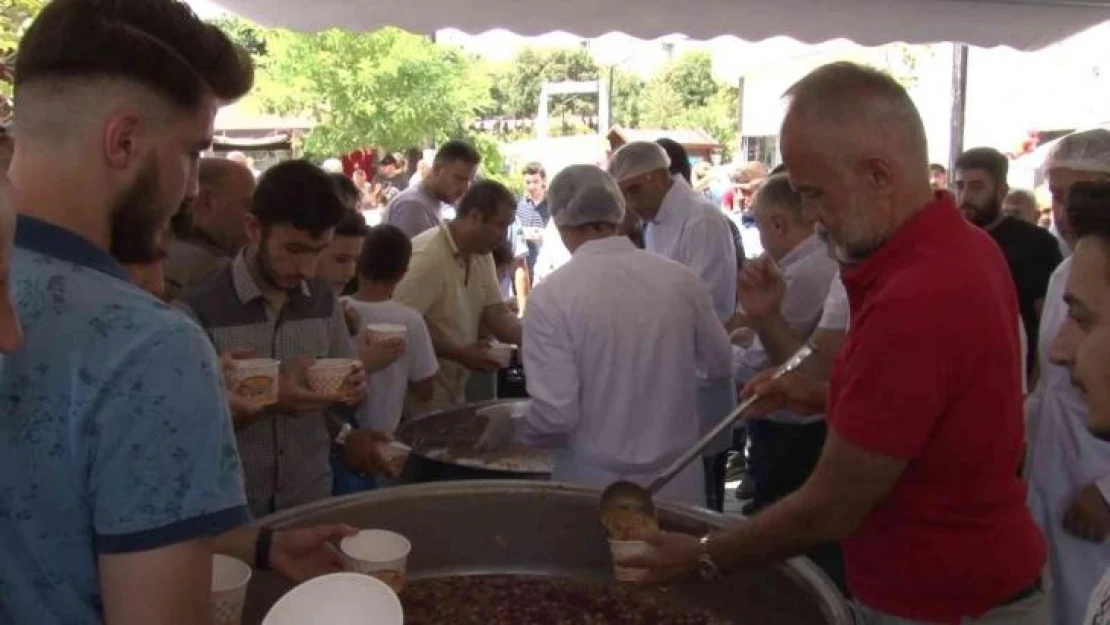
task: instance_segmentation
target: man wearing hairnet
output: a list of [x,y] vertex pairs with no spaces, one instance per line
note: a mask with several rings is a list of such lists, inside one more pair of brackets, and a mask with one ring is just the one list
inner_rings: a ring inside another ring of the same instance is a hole
[[[1047,290],[1038,339],[1040,378],[1036,388],[1027,400],[1029,455],[1027,464],[1030,484],[1029,501],[1033,515],[1045,534],[1049,547],[1050,589],[1055,625],[1070,625],[1081,622],[1090,593],[1110,564],[1110,490],[1110,442],[1099,440],[1087,428],[1088,406],[1082,395],[1072,386],[1068,370],[1049,361],[1047,348],[1067,319],[1068,309],[1062,295],[1073,265],[1069,257],[1054,271]],[[1054,224],[1069,248],[1075,244],[1075,235],[1065,211],[1068,191],[1077,182],[1110,179],[1110,131],[1100,129],[1071,134],[1060,140],[1049,153],[1043,166],[1051,192]]]
[[[492,420],[479,444],[486,449],[503,447],[513,440],[532,446],[559,449],[552,479],[601,488],[619,479],[647,484],[699,438],[701,428],[693,416],[698,400],[698,380],[692,375],[675,374],[700,369],[713,378],[731,375],[730,343],[705,287],[687,267],[637,248],[617,231],[624,214],[624,201],[614,181],[597,166],[576,165],[566,169],[553,178],[547,195],[552,219],[572,258],[534,290],[524,317],[523,356],[531,404],[523,418]],[[703,467],[695,463],[684,470],[660,494],[660,498],[700,506],[704,499]]]
[[[661,146],[648,142],[631,142],[620,148],[610,159],[609,171],[618,184],[629,209],[643,221],[645,249],[679,262],[695,272],[711,295],[715,312],[722,323],[732,317],[736,309],[736,290],[737,274],[736,251],[726,217],[708,199],[694,192],[682,178],[669,173],[670,158]],[[731,377],[716,378],[698,369],[698,414],[705,433],[736,406],[736,393]],[[723,504],[725,467],[730,438],[727,432],[710,446],[704,459],[707,483],[706,498],[708,508],[721,510]]]

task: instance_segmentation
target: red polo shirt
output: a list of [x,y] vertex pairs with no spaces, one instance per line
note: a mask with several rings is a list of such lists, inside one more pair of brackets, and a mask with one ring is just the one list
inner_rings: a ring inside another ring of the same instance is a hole
[[830,380],[828,423],[838,435],[869,451],[908,460],[908,466],[893,489],[843,545],[850,588],[862,603],[882,612],[909,619],[948,623],[989,611],[1035,581],[1046,560],[1045,542],[1027,510],[1025,487],[1017,475],[1024,437],[1017,299],[1007,266],[999,248],[986,234],[966,222],[946,195],[939,197],[905,224],[880,250],[864,262],[841,272],[850,300],[851,328]]

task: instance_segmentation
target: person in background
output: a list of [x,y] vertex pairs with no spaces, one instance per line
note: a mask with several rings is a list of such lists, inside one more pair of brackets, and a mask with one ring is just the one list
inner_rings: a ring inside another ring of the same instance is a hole
[[[1107,339],[1110,319],[1110,249],[1110,182],[1076,182],[1067,195],[1067,213],[1071,228],[1077,240],[1064,295],[1068,310],[1067,318],[1057,331],[1046,351],[1050,360],[1068,371],[1072,383],[1089,404],[1086,423],[1090,433],[1104,445],[1110,445],[1110,365],[1110,344]],[[1085,625],[1110,625],[1110,570],[1107,570],[1090,594],[1082,621],[1071,621]],[[1080,614],[1078,605],[1068,614]],[[1055,622],[1062,623],[1059,616]]]
[[[665,150],[657,144],[648,142],[631,142],[619,149],[610,160],[609,170],[620,186],[630,212],[634,212],[644,223],[645,249],[681,263],[694,271],[712,295],[715,309],[722,324],[733,316],[736,309],[736,252],[724,214],[703,197],[695,194],[681,178],[676,179],[670,172],[670,160]],[[704,433],[708,432],[736,406],[736,392],[732,377],[712,378],[704,371],[695,371],[699,384],[698,413]],[[704,458],[707,506],[716,510],[723,510],[724,482],[731,437],[730,433],[723,435],[707,448]]]
[[408,181],[400,159],[395,154],[386,154],[378,163],[378,172],[374,179],[370,193],[373,207],[384,207],[402,191],[408,187]]
[[342,389],[334,393],[313,392],[306,387],[306,371],[316,358],[361,358],[368,361],[366,341],[361,341],[356,352],[336,296],[329,285],[315,278],[319,257],[329,246],[336,226],[348,211],[337,196],[332,178],[308,161],[288,161],[271,167],[261,178],[246,223],[249,243],[230,265],[196,288],[181,304],[204,329],[221,352],[251,351],[254,356],[278,359],[282,365],[278,403],[254,415],[236,415],[235,427],[246,476],[247,499],[254,516],[262,516],[331,496],[334,482],[329,462],[333,441],[348,470],[369,474],[389,472],[377,444],[389,439],[377,433],[349,427],[343,407],[365,409],[365,367],[356,363]]
[[1016,189],[1009,192],[1004,199],[1001,207],[1003,215],[1035,225],[1039,225],[1039,217],[1040,211],[1035,197],[1032,191],[1021,189]]
[[757,161],[750,161],[739,168],[731,174],[730,178],[732,185],[722,199],[722,209],[727,213],[746,214],[750,207],[751,201],[763,180],[770,174],[769,169],[764,163]]
[[[361,193],[356,182],[342,173],[329,173],[329,176],[332,180],[340,200],[348,210],[357,212],[360,208],[361,202]],[[356,170],[356,173],[362,170]]]
[[256,179],[260,176],[260,172],[255,167],[254,160],[241,151],[233,151],[226,154],[226,159],[235,163],[245,168],[251,172],[252,176]]
[[255,187],[255,179],[249,169],[229,159],[205,158],[199,162],[199,193],[189,202],[188,211],[191,227],[187,232],[180,232],[169,246],[165,262],[166,294],[172,298],[178,298],[230,262],[246,241],[244,218],[249,210]]
[[[731,364],[728,340],[705,288],[695,274],[675,261],[637,249],[616,230],[623,217],[623,197],[615,182],[601,168],[574,164],[553,178],[549,196],[553,220],[573,257],[534,291],[532,303],[524,317],[523,355],[525,370],[537,372],[526,379],[530,402],[527,414],[519,419],[491,419],[478,448],[499,449],[516,440],[529,445],[559,449],[552,479],[600,488],[620,479],[646,485],[699,438],[700,428],[689,416],[697,409],[698,385],[692,372],[699,368],[712,377],[727,375]],[[695,463],[685,469],[658,494],[661,499],[697,505],[704,501],[703,469]]]
[[[526,229],[521,222],[518,213],[509,229],[505,243],[494,250],[493,254],[499,281],[507,302],[511,302],[510,307],[519,314],[521,308],[526,305],[526,301],[532,287],[531,270],[528,264],[529,254],[529,249],[526,237]],[[505,253],[508,257],[508,267],[502,267],[499,261],[499,253]],[[503,277],[502,270],[507,272]]]
[[527,263],[529,275],[533,275],[536,262],[544,241],[544,232],[550,219],[550,215],[546,199],[547,174],[542,164],[534,162],[526,165],[522,172],[524,181],[525,193],[518,204],[517,209],[517,220],[522,227],[525,240],[527,244]]
[[[1083,394],[1074,387],[1068,370],[1049,359],[1052,341],[1070,321],[1064,296],[1075,261],[1068,257],[1057,267],[1048,284],[1038,342],[1040,377],[1026,404],[1029,450],[1026,463],[1029,483],[1029,505],[1047,540],[1052,583],[1048,590],[1053,606],[1053,625],[1069,625],[1080,622],[1092,590],[1110,563],[1110,478],[1110,444],[1089,434],[1087,424],[1092,415]],[[1052,194],[1052,211],[1060,232],[1064,235],[1070,250],[1078,241],[1070,218],[1069,193],[1078,183],[1110,181],[1110,131],[1100,129],[1067,135],[1054,145],[1046,157],[1043,168]]]
[[[162,0],[140,3],[70,0],[47,3],[21,38],[15,68],[15,147],[8,178],[0,175],[0,262],[18,309],[0,297],[1,411],[7,434],[0,439],[0,577],[3,581],[0,616],[6,623],[142,625],[209,623],[213,538],[236,530],[250,520],[242,492],[240,465],[214,350],[196,325],[130,282],[121,264],[155,261],[164,251],[159,235],[185,200],[197,194],[198,156],[211,145],[215,110],[247,94],[253,81],[249,58],[215,27],[199,21],[184,3]],[[15,250],[7,248],[14,229]],[[23,343],[15,321],[22,320]],[[7,194],[19,213],[16,221]]]
[[851,305],[851,328],[828,385],[799,372],[775,379],[768,370],[743,392],[761,396],[754,414],[785,407],[799,414],[826,412],[829,432],[818,466],[803,487],[752,518],[701,538],[664,532],[651,553],[618,561],[621,566],[649,568],[648,584],[699,571],[725,571],[774,563],[831,540],[842,540],[849,585],[867,622],[878,625],[941,623],[1041,625],[1049,618],[1040,578],[1045,564],[1044,543],[1024,504],[1025,488],[1018,474],[1023,435],[1017,307],[1005,262],[994,243],[968,224],[947,196],[933,190],[928,179],[926,137],[921,118],[905,89],[887,74],[852,63],[838,62],[816,69],[787,91],[789,101],[781,134],[782,152],[792,187],[801,194],[806,210],[816,210],[821,232],[838,261]]
[[[756,336],[749,346],[733,346],[733,371],[738,383],[743,386],[761,372],[781,364],[793,355],[793,351],[780,351],[782,334],[807,337],[814,333],[821,316],[831,282],[837,274],[837,265],[815,233],[816,213],[803,210],[801,196],[792,189],[786,174],[770,176],[753,199],[752,211],[761,235],[765,256],[750,261],[748,270],[742,271],[738,283],[738,298],[741,309]],[[751,478],[753,486],[752,501],[745,514],[756,514],[798,489],[809,479],[819,458],[826,439],[827,430],[823,415],[801,415],[783,410],[747,422],[747,457],[745,478]],[[842,557],[835,542],[817,546],[808,554],[842,590],[846,590]],[[781,273],[783,293],[769,297],[749,286],[765,274]],[[782,321],[786,327],[770,324]]]
[[1062,259],[1056,242],[1050,233],[1030,223],[1008,217],[1002,213],[1002,204],[1009,191],[1007,181],[1009,164],[1006,156],[991,148],[976,148],[962,153],[956,162],[955,179],[956,201],[967,219],[973,224],[987,233],[1000,247],[1005,257],[1014,283],[1027,344],[1033,347],[1027,351],[1026,370],[1027,379],[1033,379],[1036,368],[1036,342],[1042,309],[1049,279]]
[[514,256],[513,251],[513,246],[507,241],[493,249],[492,256],[501,293],[503,297],[507,302],[514,298],[514,290],[513,279],[514,271],[517,266],[517,260]]
[[394,291],[407,272],[413,243],[395,226],[381,225],[370,229],[358,266],[358,291],[343,301],[357,313],[361,327],[373,324],[396,324],[406,327],[405,348],[401,357],[387,367],[370,375],[368,381],[369,409],[363,413],[368,418],[359,425],[365,429],[392,434],[405,416],[404,406],[406,389],[420,402],[431,402],[434,390],[434,379],[440,367],[423,316],[393,299]]
[[411,238],[439,225],[441,208],[445,204],[454,205],[470,187],[482,158],[471,145],[455,139],[444,144],[436,154],[431,170],[418,187],[410,188],[398,194],[387,206],[382,222],[397,226]]
[[948,190],[948,179],[947,170],[943,165],[936,163],[929,164],[929,175],[931,188],[935,191]]
[[409,269],[394,290],[394,300],[418,312],[425,319],[440,365],[431,402],[425,402],[410,396],[409,409],[414,413],[460,405],[465,402],[464,391],[471,371],[492,372],[499,368],[498,362],[487,353],[487,344],[479,340],[480,328],[488,329],[499,341],[519,345],[521,336],[520,321],[506,304],[497,281],[491,252],[505,241],[505,234],[514,220],[516,200],[511,192],[496,181],[482,179],[460,199],[457,218],[415,237]]
[[[682,145],[668,138],[663,138],[655,141],[666,151],[671,163],[669,170],[672,175],[681,178],[685,183],[693,188],[691,179],[692,171],[688,154]],[[729,227],[736,253],[737,269],[739,270],[743,263],[745,255],[742,237],[738,227],[732,220],[726,218],[725,222]],[[694,190],[700,195],[701,191]]]
[[319,256],[315,277],[329,286],[336,296],[345,295],[348,288],[357,275],[357,263],[364,245],[364,239],[368,229],[362,215],[356,211],[347,210],[334,228],[334,234],[326,249]]
[[[557,269],[570,260],[571,255],[559,236],[557,227],[549,220],[544,235],[545,244],[538,255],[534,273],[532,275],[532,290]],[[622,225],[626,226],[628,232],[639,232],[638,223],[638,218],[630,210],[626,215],[625,221]]]

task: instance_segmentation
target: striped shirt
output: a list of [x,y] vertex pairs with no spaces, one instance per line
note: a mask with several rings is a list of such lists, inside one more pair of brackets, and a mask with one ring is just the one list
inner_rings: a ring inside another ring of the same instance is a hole
[[[322,281],[311,280],[291,292],[283,308],[277,311],[266,299],[248,269],[244,256],[240,254],[234,261],[187,295],[181,304],[203,326],[220,353],[235,349],[253,350],[255,356],[279,359],[284,369],[300,358],[356,357],[336,295]],[[331,496],[331,472],[329,462],[331,439],[323,413],[292,415],[273,411],[236,433],[244,467],[248,505],[257,517]]]

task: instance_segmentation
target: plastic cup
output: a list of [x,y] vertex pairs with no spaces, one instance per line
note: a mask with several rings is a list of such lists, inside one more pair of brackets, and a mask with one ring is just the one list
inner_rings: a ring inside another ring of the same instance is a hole
[[341,541],[340,546],[345,570],[372,576],[385,583],[396,592],[400,593],[405,583],[408,557],[411,550],[411,544],[408,539],[401,535],[387,530],[362,530],[358,535],[345,538]]
[[245,602],[247,589],[252,573],[251,567],[238,559],[216,553],[213,557],[213,567],[211,593],[211,600],[213,615],[213,621],[215,625],[240,625]]
[[280,360],[263,359],[249,359],[233,360],[232,372],[228,381],[231,392],[260,406],[272,405],[278,401]]
[[351,573],[335,573],[318,577],[296,586],[273,605],[262,621],[262,625],[305,625],[316,624],[339,625],[403,625],[403,608],[395,592],[382,582],[366,575]]
[[492,343],[487,349],[487,354],[500,365],[501,368],[506,368],[511,364],[512,354],[515,347],[512,345],[500,343]]
[[404,342],[407,338],[407,327],[399,324],[377,323],[367,325],[366,328],[374,342],[381,342],[398,339]]
[[651,545],[644,541],[625,541],[609,540],[610,549],[614,562],[614,578],[620,582],[636,582],[641,581],[646,577],[648,570],[644,569],[624,567],[617,564],[617,560],[633,556],[643,555],[651,551]]
[[353,359],[336,358],[332,359],[321,359],[308,368],[306,375],[309,389],[317,393],[335,394],[341,391],[348,378],[355,369],[358,361]]

